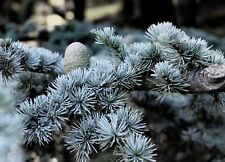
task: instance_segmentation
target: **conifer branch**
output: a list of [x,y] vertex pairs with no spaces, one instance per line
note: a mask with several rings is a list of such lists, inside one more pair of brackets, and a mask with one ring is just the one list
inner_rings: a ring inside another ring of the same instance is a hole
[[[82,50],[82,57],[77,56],[86,60],[81,68],[69,69],[67,74],[59,76],[48,88],[48,92],[44,95],[39,96],[32,100],[27,100],[20,104],[18,111],[23,117],[24,121],[25,138],[25,142],[29,144],[33,142],[43,145],[47,144],[52,140],[54,132],[62,129],[68,119],[75,119],[76,123],[70,132],[66,136],[66,144],[69,150],[75,151],[75,157],[77,161],[89,161],[92,154],[100,150],[111,149],[119,150],[119,155],[121,155],[123,160],[150,161],[154,162],[156,154],[154,153],[155,149],[149,138],[145,137],[143,133],[146,126],[143,122],[141,113],[130,108],[127,103],[126,93],[135,90],[143,90],[158,91],[163,96],[174,93],[207,93],[225,91],[225,61],[224,54],[219,51],[212,50],[204,40],[191,38],[170,23],[158,23],[160,24],[150,26],[146,33],[149,42],[126,45],[121,36],[117,36],[113,28],[108,28],[92,30],[96,38],[97,44],[103,44],[113,50],[116,55],[121,61],[118,65],[114,65],[103,62],[89,67],[89,56]],[[37,55],[33,56],[31,51],[20,44],[11,42],[9,43],[1,43],[1,53],[0,68],[2,76],[7,79],[24,71],[47,72],[51,72],[59,74],[62,72],[62,61],[59,55],[54,55],[50,52],[46,50],[37,48]],[[76,47],[82,45],[76,42]],[[135,150],[139,150],[138,155],[136,154]],[[67,49],[66,54],[70,54]],[[75,56],[80,54],[75,52]],[[140,142],[142,138],[145,142]]]

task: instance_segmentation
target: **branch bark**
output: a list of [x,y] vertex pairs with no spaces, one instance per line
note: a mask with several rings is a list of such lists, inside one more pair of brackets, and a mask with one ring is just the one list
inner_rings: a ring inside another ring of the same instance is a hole
[[190,84],[189,92],[198,93],[208,93],[217,92],[221,92],[225,91],[225,64],[221,64],[223,65],[213,65],[201,70],[195,71],[190,72],[185,76],[188,81]]
[[[210,66],[201,70],[198,70],[190,71],[185,74],[183,74],[183,80],[187,81],[187,82],[190,86],[186,89],[182,91],[178,91],[182,94],[193,93],[212,93],[225,92],[225,64],[220,65],[216,64],[211,66]],[[156,85],[152,83],[152,85],[146,78],[148,77],[144,76],[143,77],[143,82],[142,86],[134,88],[134,91],[147,91],[156,88]]]

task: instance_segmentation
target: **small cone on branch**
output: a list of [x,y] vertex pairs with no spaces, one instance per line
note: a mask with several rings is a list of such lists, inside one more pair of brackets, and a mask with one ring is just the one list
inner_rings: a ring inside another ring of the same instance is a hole
[[77,42],[73,42],[68,46],[67,47],[65,51],[64,62],[64,68],[65,72],[68,72],[73,69],[81,67],[85,68],[89,67],[90,63],[90,55],[88,53],[86,46],[81,43]]

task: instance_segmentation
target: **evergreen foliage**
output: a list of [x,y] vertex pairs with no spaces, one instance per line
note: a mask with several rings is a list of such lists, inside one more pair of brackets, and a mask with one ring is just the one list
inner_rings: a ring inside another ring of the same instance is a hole
[[0,39],[0,67],[1,79],[5,82],[14,80],[18,83],[13,85],[16,92],[15,95],[16,95],[15,99],[20,102],[28,98],[33,98],[45,92],[46,88],[52,80],[53,80],[59,75],[64,73],[63,66],[63,58],[58,53],[49,51],[49,50],[42,48],[29,47],[19,42],[15,42],[10,39]]
[[[59,75],[63,73],[63,62],[62,57],[57,54],[42,48],[29,48],[17,42],[13,42],[9,40],[1,40],[0,52],[0,67],[1,77],[6,81],[19,78],[20,75],[26,73],[40,73],[46,75],[60,76],[48,86],[47,91],[36,97],[28,99],[20,103],[18,111],[23,120],[24,128],[24,140],[26,144],[31,145],[36,143],[40,145],[48,145],[54,138],[55,133],[62,131],[65,135],[65,142],[68,149],[75,153],[75,157],[76,161],[87,162],[97,152],[112,149],[121,161],[130,161],[139,162],[146,161],[155,162],[156,153],[155,145],[151,143],[151,139],[146,134],[147,127],[143,120],[143,114],[139,111],[129,106],[128,97],[128,92],[136,90],[147,90],[158,93],[156,98],[162,97],[162,103],[168,95],[172,98],[177,94],[182,94],[195,92],[195,89],[190,89],[192,83],[186,75],[192,72],[201,70],[215,64],[223,64],[225,61],[224,54],[220,51],[214,50],[203,40],[190,37],[170,23],[165,22],[150,26],[147,30],[146,35],[149,41],[145,43],[141,43],[125,44],[122,36],[116,35],[113,28],[96,29],[92,30],[98,44],[103,44],[118,58],[118,62],[109,64],[108,62],[97,63],[88,68],[82,68],[72,69],[67,74]],[[196,141],[200,138],[205,141],[210,141],[211,136],[204,135],[200,135],[197,129],[191,128],[181,134],[184,141]],[[69,121],[74,125],[68,133],[63,128],[70,127]],[[214,100],[218,103],[222,103],[221,99],[216,94]],[[188,114],[182,114],[188,120],[193,120],[185,116]],[[215,146],[215,142],[211,145]]]

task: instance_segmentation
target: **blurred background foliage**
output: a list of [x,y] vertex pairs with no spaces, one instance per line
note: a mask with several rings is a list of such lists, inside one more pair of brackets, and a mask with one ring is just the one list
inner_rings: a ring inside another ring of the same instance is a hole
[[[56,51],[63,55],[66,46],[75,41],[79,41],[87,45],[92,56],[92,60],[106,59],[105,57],[106,50],[103,48],[94,44],[94,40],[89,31],[93,28],[108,26],[113,26],[119,34],[124,35],[126,43],[141,42],[145,42],[144,31],[150,24],[165,21],[169,21],[181,28],[188,34],[195,37],[200,37],[206,40],[213,48],[225,51],[225,0],[112,0],[1,0],[0,9],[0,37],[5,38],[9,37],[16,41],[18,40],[31,45],[45,47],[53,51]],[[157,147],[158,151],[157,162],[225,162],[225,154],[224,150],[225,142],[225,136],[216,132],[224,132],[225,125],[224,114],[214,112],[212,115],[207,109],[209,105],[198,102],[199,96],[193,101],[193,97],[187,96],[185,98],[173,100],[166,100],[162,102],[155,101],[156,95],[149,92],[132,92],[130,102],[138,107],[145,112],[145,121],[149,123],[150,135]],[[55,139],[56,142],[45,148],[46,152],[42,150],[36,151],[36,146],[27,148],[27,161],[38,162],[70,162],[72,158],[69,155],[63,148],[62,137],[60,136]],[[110,161],[112,153],[108,152],[93,158],[95,162],[106,161]],[[192,110],[186,108],[189,107],[198,107],[200,110]],[[211,97],[203,95],[202,97],[206,100]],[[200,104],[198,106],[192,104]]]
[[[11,37],[17,36],[21,39],[33,39],[38,37],[42,37],[42,39],[47,39],[48,33],[53,31],[58,26],[67,24],[75,19],[82,21],[86,21],[96,23],[108,22],[120,26],[138,27],[140,29],[145,29],[150,24],[164,21],[168,21],[172,22],[178,26],[197,27],[208,31],[221,37],[225,34],[223,29],[224,25],[225,11],[225,1],[221,0],[150,0],[152,1],[146,0],[2,0],[0,7],[1,10],[0,15],[0,32],[3,34],[12,32],[16,30],[16,33],[11,33]],[[38,30],[41,33],[37,33]],[[20,38],[25,37],[27,38]]]
[[[2,0],[0,7],[0,37],[10,37],[14,40],[18,40],[31,43],[36,46],[43,46],[62,53],[66,46],[73,41],[79,41],[89,45],[93,41],[90,37],[89,30],[95,26],[113,26],[122,27],[127,30],[139,30],[143,31],[151,24],[164,21],[168,21],[172,22],[179,27],[187,27],[186,32],[192,35],[200,36],[208,40],[217,47],[223,48],[225,32],[224,31],[225,25],[224,21],[225,17],[225,1],[221,0],[154,0],[148,1],[150,0]],[[211,32],[211,36],[207,34]]]

